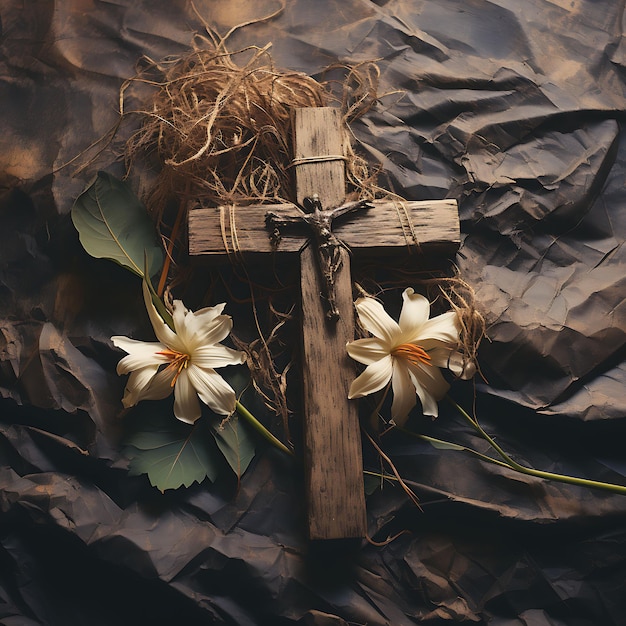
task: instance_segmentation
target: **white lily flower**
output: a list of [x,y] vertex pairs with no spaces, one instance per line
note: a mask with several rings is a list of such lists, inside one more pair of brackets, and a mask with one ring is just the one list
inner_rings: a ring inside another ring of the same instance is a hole
[[222,314],[225,304],[209,307],[193,312],[188,310],[180,300],[174,300],[172,314],[175,332],[164,322],[154,306],[147,286],[144,281],[143,291],[146,307],[158,342],[143,342],[120,336],[112,337],[112,343],[129,353],[118,362],[117,371],[119,375],[130,374],[122,402],[125,407],[135,406],[139,401],[163,399],[174,392],[174,414],[180,421],[193,424],[201,415],[200,399],[216,413],[222,415],[230,415],[236,408],[236,396],[234,391],[214,369],[244,362],[245,357],[243,352],[231,349],[219,343],[227,337],[233,327],[231,317]]
[[437,401],[444,397],[449,387],[439,368],[447,367],[457,374],[463,374],[463,357],[456,351],[459,345],[460,323],[456,312],[450,311],[430,319],[430,304],[425,297],[408,288],[403,293],[403,306],[398,323],[392,319],[378,301],[368,297],[358,298],[355,305],[360,323],[373,337],[356,340],[347,344],[349,356],[368,367],[352,382],[348,398],[359,398],[381,390],[391,381],[393,392],[391,414],[395,424],[403,425],[419,397],[424,414],[436,417],[438,413]]

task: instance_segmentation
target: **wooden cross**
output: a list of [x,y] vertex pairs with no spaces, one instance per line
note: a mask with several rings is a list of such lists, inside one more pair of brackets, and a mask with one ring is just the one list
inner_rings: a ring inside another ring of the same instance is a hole
[[[234,253],[245,256],[257,254],[299,254],[301,274],[302,365],[305,469],[309,517],[309,537],[314,540],[364,537],[366,533],[365,505],[360,432],[357,401],[348,400],[348,389],[356,374],[354,364],[346,353],[346,343],[355,338],[355,327],[349,250],[370,256],[379,253],[399,255],[417,251],[421,255],[452,255],[457,249],[460,241],[457,203],[453,200],[410,202],[374,201],[336,214],[345,214],[334,227],[333,235],[344,245],[333,246],[333,276],[331,289],[320,268],[319,238],[310,239],[310,233],[281,228],[281,217],[285,225],[304,218],[301,207],[320,202],[309,211],[330,211],[345,204],[345,175],[343,133],[340,112],[333,108],[305,108],[294,111],[294,161],[297,207],[289,204],[242,206],[246,219],[237,219],[234,207],[198,207],[189,211],[189,254],[224,259]],[[275,216],[269,222],[279,226],[281,238],[271,237],[266,225],[267,214]]]

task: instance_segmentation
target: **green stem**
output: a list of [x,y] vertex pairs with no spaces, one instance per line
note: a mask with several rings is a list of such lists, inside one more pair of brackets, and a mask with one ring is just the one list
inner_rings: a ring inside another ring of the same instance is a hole
[[273,445],[288,455],[293,456],[293,452],[278,439],[260,422],[238,401],[236,403],[236,409],[239,414],[248,421],[248,422],[259,434]]
[[166,307],[163,301],[157,294],[153,287],[151,281],[147,276],[147,269],[145,274],[144,272],[143,278],[147,286],[150,293],[153,304],[163,320],[172,331],[176,332],[172,316],[168,309]]
[[604,490],[625,495],[626,495],[626,486],[624,486],[565,475],[528,468],[519,464],[506,454],[502,449],[483,429],[478,422],[467,413],[461,406],[448,396],[447,397],[448,401],[455,407],[464,418],[493,448],[500,455],[504,461],[504,465],[520,473],[545,479],[571,484]]
[[508,463],[499,460],[479,452],[477,450],[432,437],[403,430],[402,431],[428,442],[435,447],[451,449],[468,452],[486,462],[504,467],[511,467]]

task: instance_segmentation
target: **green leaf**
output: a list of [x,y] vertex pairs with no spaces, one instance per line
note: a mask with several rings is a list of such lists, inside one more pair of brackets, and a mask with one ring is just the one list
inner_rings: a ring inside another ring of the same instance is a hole
[[219,464],[215,458],[216,452],[211,431],[207,426],[204,419],[200,419],[192,426],[182,423],[170,414],[161,419],[157,416],[154,421],[144,420],[137,430],[128,438],[126,452],[131,457],[130,468],[130,475],[147,474],[152,485],[158,488],[162,492],[168,489],[176,489],[182,486],[188,487],[195,482],[201,483],[207,477],[212,483],[217,476]]
[[73,205],[71,214],[73,223],[79,234],[80,240],[84,248],[91,256],[113,260],[140,276],[144,277],[144,267],[148,267],[149,275],[153,276],[160,271],[163,261],[163,250],[157,243],[156,231],[144,207],[127,184],[105,172],[100,171],[94,181],[82,192]]
[[217,420],[211,423],[216,443],[228,463],[235,474],[240,478],[246,470],[254,457],[255,451],[254,442],[246,426],[235,413],[222,426]]
[[[152,485],[163,491],[202,482],[206,477],[213,483],[219,472],[225,469],[227,463],[238,478],[244,474],[255,454],[255,433],[244,420],[240,420],[237,414],[232,415],[229,420],[221,424],[222,418],[205,409],[205,414],[192,426],[181,422],[173,416],[171,402],[141,402],[128,417],[125,453],[130,459],[130,475],[147,474]],[[237,389],[245,387],[250,378],[237,368],[224,368],[226,380]]]
[[[256,435],[251,427],[236,412],[222,425],[219,417],[211,423],[216,443],[231,468],[238,478],[243,475],[255,455],[255,441]],[[250,380],[249,372],[245,368],[233,367],[227,367],[219,372],[229,385],[241,396],[241,400],[246,402],[247,406],[253,410],[262,412],[266,410],[258,394],[254,392]]]

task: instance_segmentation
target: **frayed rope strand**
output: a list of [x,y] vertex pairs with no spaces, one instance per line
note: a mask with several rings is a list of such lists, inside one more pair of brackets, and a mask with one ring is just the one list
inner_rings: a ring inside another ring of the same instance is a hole
[[493,448],[501,457],[507,467],[520,473],[544,479],[608,491],[614,493],[626,495],[626,486],[587,479],[572,476],[553,473],[526,467],[521,465],[509,457],[495,441],[485,432],[476,419],[472,418],[458,403],[448,396],[446,398],[459,412],[462,416]]

